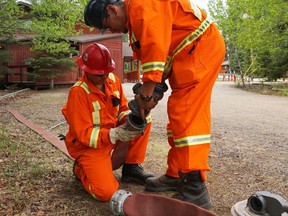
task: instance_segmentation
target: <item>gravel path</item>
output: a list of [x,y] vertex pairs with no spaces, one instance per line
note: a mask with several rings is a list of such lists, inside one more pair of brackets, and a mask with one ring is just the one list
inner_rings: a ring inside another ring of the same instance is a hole
[[[267,190],[273,193],[281,195],[287,200],[288,198],[288,98],[284,97],[264,95],[244,91],[234,85],[234,83],[224,82],[216,82],[213,91],[211,107],[212,115],[212,138],[210,160],[211,172],[208,173],[208,185],[210,193],[214,203],[213,211],[220,215],[230,215],[230,209],[235,203],[248,198],[253,193],[257,191]],[[153,111],[154,129],[151,136],[156,137],[160,136],[161,141],[153,139],[153,143],[158,142],[163,143],[163,137],[156,131],[165,128],[167,117],[165,113],[166,107],[166,102],[168,94],[166,94],[164,98]],[[163,146],[167,145],[164,140]],[[130,85],[128,89],[125,92],[129,92]],[[163,159],[166,159],[163,152]],[[156,160],[151,161],[157,164]]]
[[[212,112],[212,135],[211,152],[209,160],[211,170],[208,174],[208,187],[214,206],[211,210],[220,216],[229,216],[231,207],[237,202],[248,198],[255,191],[266,190],[281,195],[287,200],[288,194],[288,97],[283,97],[262,95],[244,91],[235,87],[234,83],[216,82],[213,91],[211,108]],[[56,135],[67,132],[67,126],[61,113],[61,108],[66,100],[69,88],[62,88],[53,90],[33,91],[25,91],[12,98],[0,99],[0,107],[15,109],[35,123],[49,130]],[[166,140],[166,125],[167,121],[166,108],[166,103],[169,93],[167,93],[152,112],[153,125],[144,168],[155,173],[159,176],[165,172],[168,147]],[[83,212],[75,212],[69,215],[87,215],[91,214],[104,216],[109,215],[108,205],[96,202],[88,196],[83,194],[83,190],[75,183],[68,182],[74,187],[72,191],[80,195],[76,197],[79,202],[78,208]],[[0,123],[9,125],[12,120],[12,126],[18,128],[10,115],[0,109]],[[134,192],[145,192],[142,186],[121,184],[121,188]],[[67,189],[66,194],[54,194],[46,193],[47,199],[51,201],[51,197],[56,196],[63,200],[74,195]],[[124,83],[123,87],[128,99],[133,99],[132,87],[134,83]],[[72,176],[67,179],[53,180],[60,183],[59,188],[67,188],[66,183]],[[44,202],[44,212],[53,212],[53,208],[49,209],[50,203]],[[31,133],[27,127],[27,141]],[[170,193],[159,193],[160,195],[171,196]],[[21,139],[25,139],[25,133],[21,133]],[[42,184],[50,184],[44,179]],[[82,211],[83,204],[88,207]],[[56,151],[48,148],[44,151]],[[74,209],[68,208],[72,213]],[[119,171],[114,173],[119,176]],[[59,163],[59,167],[65,165]],[[4,91],[0,95],[5,95]],[[16,140],[18,135],[14,135]],[[55,157],[59,156],[52,153]]]

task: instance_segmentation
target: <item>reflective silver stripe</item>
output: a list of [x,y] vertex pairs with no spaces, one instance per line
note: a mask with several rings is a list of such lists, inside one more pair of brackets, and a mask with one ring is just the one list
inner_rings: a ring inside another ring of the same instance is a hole
[[108,76],[112,81],[113,79],[114,84],[116,81],[116,79],[114,74],[113,73],[109,73]]
[[151,114],[148,114],[146,117],[146,119],[147,123],[148,123],[152,122],[152,118]]
[[168,130],[167,131],[167,135],[168,137],[172,137],[172,130],[170,129]]
[[90,94],[91,92],[88,86],[85,82],[82,82],[80,86],[85,90],[87,94]]
[[100,114],[98,110],[93,112],[92,113],[92,118],[94,127],[99,127],[100,125]]
[[205,32],[213,21],[207,16],[206,18],[201,24],[198,29],[197,29],[188,35],[175,49],[172,54],[172,57],[168,56],[167,55],[164,71],[164,78],[167,78],[171,70],[172,63],[175,56],[187,46],[190,44],[191,44]]
[[82,82],[78,81],[73,85],[73,87],[76,86],[80,86]]
[[120,98],[120,94],[119,91],[114,91],[113,94],[114,94],[118,97],[116,98]]
[[164,71],[164,68],[165,62],[149,62],[142,64],[143,73],[144,72],[153,71],[157,70]]
[[[124,111],[119,114],[118,119],[120,122],[122,120],[124,116],[128,115],[130,112],[131,114],[131,110],[126,110],[128,111]],[[146,119],[147,123],[153,122],[152,121],[152,119],[151,114],[148,114],[146,117]]]
[[99,110],[101,110],[101,107],[98,101],[94,101],[96,102],[92,102],[92,106],[94,107],[94,112],[92,112],[92,117],[94,126],[96,125],[100,125],[100,115]]
[[191,6],[194,11],[194,15],[201,21],[202,21],[202,15],[200,10],[197,5],[193,2],[192,1],[194,0],[190,0],[190,2]]
[[99,200],[93,192],[92,191],[90,183],[89,186],[89,191],[91,195],[91,196],[97,200]]
[[92,119],[94,127],[91,133],[90,138],[90,147],[95,148],[97,148],[98,136],[99,136],[100,128],[100,114],[99,109],[100,111],[101,107],[98,101],[94,101],[96,102],[92,102],[92,106],[94,107],[94,112],[92,112]]
[[97,148],[97,143],[100,130],[100,129],[98,126],[97,128],[93,128],[90,136],[90,142],[89,146],[93,148]]
[[135,36],[133,31],[131,34],[131,43],[133,43],[137,41],[136,37]]
[[78,86],[82,87],[86,92],[88,94],[92,93],[91,92],[88,86],[85,82],[79,81],[77,82],[73,85],[73,87]]
[[174,56],[176,55],[183,49],[188,45],[189,45],[194,41],[201,35],[205,32],[210,25],[211,24],[210,20],[206,19],[203,21],[197,30],[188,35],[177,47],[174,51],[172,56]]
[[118,116],[118,121],[121,121],[123,118],[124,117],[128,115],[128,114],[132,111],[129,110],[121,112]]
[[209,144],[211,141],[210,134],[205,135],[192,136],[176,139],[174,139],[175,146],[178,147],[190,146],[194,145]]

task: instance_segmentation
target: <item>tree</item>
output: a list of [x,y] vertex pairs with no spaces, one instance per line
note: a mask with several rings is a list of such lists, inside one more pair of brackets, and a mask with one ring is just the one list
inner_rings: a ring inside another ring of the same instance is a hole
[[37,56],[33,61],[33,65],[34,71],[33,73],[35,78],[41,77],[45,77],[50,79],[50,89],[54,89],[54,78],[58,77],[62,75],[64,71],[68,70],[75,66],[75,63],[72,59],[72,61],[68,58],[58,58],[46,56],[45,57],[41,56]]
[[17,0],[10,0],[4,1],[2,0],[0,3],[0,35],[1,41],[7,41],[5,42],[12,40],[14,37],[14,33],[20,30],[22,25],[21,20],[19,19],[24,13],[19,7],[16,1]]
[[21,11],[15,0],[8,0],[6,1],[1,1],[0,4],[0,79],[3,79],[3,77],[6,77],[9,72],[9,67],[8,69],[7,64],[12,57],[10,52],[8,51],[7,50],[7,45],[13,41],[14,37],[14,33],[20,31],[22,28],[22,22],[19,18],[25,13]]
[[269,79],[276,79],[286,74],[287,69],[287,36],[288,14],[287,16],[288,5],[286,0],[271,0],[267,1],[249,0],[237,1],[239,0],[226,0],[225,3],[221,0],[209,0],[208,6],[210,13],[222,31],[227,47],[227,52],[229,53],[231,66],[239,72],[242,76],[243,85],[245,85],[244,81],[244,77],[249,76],[263,76]]
[[75,61],[69,57],[76,52],[71,46],[68,37],[78,33],[75,29],[75,23],[79,22],[82,16],[84,2],[64,0],[63,1],[51,0],[40,1],[36,0],[32,0],[31,3],[33,4],[32,13],[32,25],[31,30],[35,35],[31,49],[36,55],[35,59],[32,59],[31,63],[38,77],[45,77],[50,79],[50,88],[54,88],[54,78],[64,75],[63,69],[70,69],[75,65]]
[[11,59],[11,55],[10,52],[0,49],[0,85],[1,89],[5,84],[5,81],[8,79],[6,78],[9,72],[9,68],[7,66],[7,62]]

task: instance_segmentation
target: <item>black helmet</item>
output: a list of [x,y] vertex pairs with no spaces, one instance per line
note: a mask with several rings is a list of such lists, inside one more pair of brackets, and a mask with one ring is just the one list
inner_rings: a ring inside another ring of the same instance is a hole
[[91,0],[86,6],[85,8],[84,15],[85,24],[88,26],[93,27],[95,27],[101,30],[102,28],[102,21],[106,14],[106,7],[108,4],[112,4],[120,0]]

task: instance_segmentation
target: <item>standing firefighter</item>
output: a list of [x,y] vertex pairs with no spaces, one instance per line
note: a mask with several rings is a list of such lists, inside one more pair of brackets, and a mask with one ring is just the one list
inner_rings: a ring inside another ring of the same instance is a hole
[[62,111],[69,125],[69,130],[66,136],[65,141],[69,153],[75,160],[73,170],[75,175],[83,184],[87,192],[100,201],[109,201],[119,186],[117,179],[113,176],[111,153],[116,145],[129,145],[128,152],[125,162],[122,169],[122,181],[132,181],[144,185],[147,177],[154,177],[153,173],[145,173],[139,165],[144,161],[151,125],[149,122],[142,136],[139,131],[131,131],[127,130],[126,122],[127,116],[130,111],[127,104],[127,99],[125,98],[121,83],[118,77],[112,73],[115,67],[114,61],[111,58],[110,53],[106,47],[100,44],[95,43],[87,47],[82,56],[77,59],[78,66],[85,72],[78,82],[72,87],[69,93],[67,102]]
[[130,45],[143,67],[143,84],[140,94],[134,96],[139,104],[142,118],[144,118],[144,111],[153,109],[155,105],[152,95],[156,84],[168,79],[172,92],[168,101],[168,111],[169,122],[167,126],[168,141],[171,148],[168,154],[166,174],[158,178],[148,178],[145,187],[149,191],[158,191],[175,190],[179,191],[172,197],[185,201],[190,202],[207,209],[212,205],[205,183],[207,179],[205,172],[210,170],[208,163],[208,157],[210,149],[210,137],[211,123],[210,106],[212,89],[224,58],[225,52],[225,44],[216,26],[203,11],[191,0],[92,0],[87,4],[84,14],[86,25],[96,27],[102,31],[109,30],[113,33],[129,33],[130,39]]

